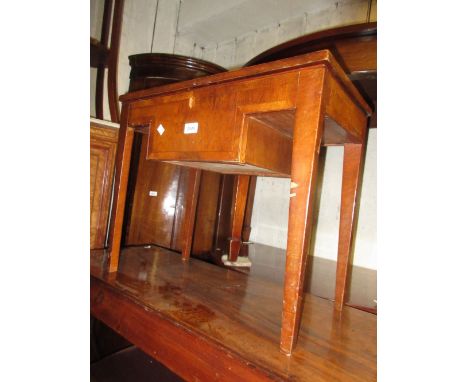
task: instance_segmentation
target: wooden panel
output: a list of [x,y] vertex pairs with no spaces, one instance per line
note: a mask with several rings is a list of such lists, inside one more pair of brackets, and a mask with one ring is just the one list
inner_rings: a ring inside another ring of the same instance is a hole
[[97,280],[91,280],[91,288],[92,314],[104,322],[109,326],[130,340],[149,355],[163,363],[170,369],[188,381],[213,381],[218,380],[238,382],[239,380],[248,381],[262,381],[281,380],[278,378],[270,379],[266,370],[262,373],[256,368],[252,368],[248,361],[220,346],[197,336],[197,334],[187,330],[181,329],[179,325],[173,323],[162,316],[142,309],[130,299],[116,293]]
[[247,143],[245,155],[245,159],[246,163],[251,163],[262,168],[269,169],[273,171],[285,174],[291,174],[292,138],[272,128],[268,125],[257,120],[248,118],[248,124]]
[[191,169],[188,174],[187,187],[187,193],[186,210],[183,224],[182,225],[182,259],[185,261],[189,260],[191,252],[193,240],[193,236],[195,227],[196,212],[200,187],[201,170],[195,169]]
[[223,174],[229,174],[233,175],[237,174],[256,175],[262,176],[281,177],[288,177],[288,174],[276,172],[265,168],[253,165],[248,164],[230,163],[222,163],[206,161],[185,161],[170,161],[167,163],[172,163],[178,165],[190,168],[203,169],[201,170],[212,171],[217,172]]
[[171,242],[171,248],[177,251],[182,252],[183,239],[183,224],[185,220],[185,216],[187,203],[188,194],[190,169],[185,167],[173,165],[174,164],[166,164],[172,167],[179,168],[180,174],[177,195],[176,209]]
[[339,125],[338,123],[328,116],[325,116],[324,123],[324,133],[322,139],[322,146],[332,146],[345,144],[347,142],[355,142],[355,143],[359,142],[359,138],[351,134],[346,130]]
[[[355,101],[346,94],[346,91],[338,82],[334,76],[327,74],[327,101],[325,113],[347,132],[347,134],[354,136],[355,140],[350,141],[354,143],[362,141],[366,132],[367,124],[367,115],[361,108],[357,107]],[[339,139],[336,141],[333,140],[334,135],[331,134],[327,136],[327,144],[341,144],[345,143]]]
[[[108,275],[105,269],[106,251],[95,251],[92,255],[91,311],[94,315],[188,381],[254,381],[259,380],[304,381],[376,381],[376,316],[345,306],[341,314],[337,314],[331,301],[308,294],[304,296],[303,320],[296,350],[290,357],[280,353],[277,344],[281,322],[282,284],[268,279],[224,269],[192,258],[187,264],[180,261],[180,254],[161,249],[128,248],[122,251],[120,273]],[[278,278],[282,281],[284,269],[275,268]],[[263,247],[265,260],[271,257],[270,249]],[[256,254],[260,249],[253,245],[252,253]]]
[[[224,160],[236,160],[236,149],[239,143],[239,130],[234,121],[235,109],[231,106],[235,105],[235,93],[231,91],[225,86],[200,89],[193,92],[188,92],[159,98],[155,103],[154,112],[150,134],[147,159],[160,160],[181,160],[185,159],[202,160],[206,157]],[[198,122],[198,131],[192,135],[184,132],[185,123]],[[157,129],[160,124],[164,127],[164,132],[160,134]]]
[[192,251],[192,255],[208,255],[213,248],[213,244],[215,231],[215,226],[217,215],[217,202],[219,197],[221,174],[213,172],[203,171],[200,184],[200,186],[197,213]]
[[106,236],[113,175],[114,164],[116,152],[118,136],[118,129],[96,124],[91,122],[90,133],[90,248],[104,248]]
[[[182,251],[182,224],[185,218],[187,199],[187,182],[189,169],[167,163],[146,160],[146,156],[140,153],[135,159],[135,169],[131,175],[135,182],[129,184],[130,193],[128,199],[129,210],[133,210],[132,204],[139,204],[139,200],[145,199],[151,189],[151,180],[146,189],[140,186],[142,177],[153,179],[159,184],[158,188],[170,189],[162,178],[172,185],[177,180],[176,200],[172,228],[162,207],[153,203],[140,207],[144,214],[127,216],[127,227],[134,227],[142,225],[139,221],[140,217],[144,220],[143,224],[147,228],[150,220],[156,224],[166,222],[166,236],[158,236],[163,230],[154,227],[146,230],[137,241],[136,235],[131,236],[126,244],[144,244],[153,243],[166,246],[178,251]],[[226,69],[205,61],[189,57],[167,54],[152,53],[135,55],[129,57],[131,68],[130,91],[172,83],[226,71]],[[202,173],[192,249],[192,255],[209,258],[214,240],[215,227],[221,175],[216,173],[203,171]],[[152,120],[155,112],[153,101],[143,101],[131,110],[132,120],[135,124],[145,124]],[[137,141],[134,150],[138,152],[142,149],[146,155],[147,146]],[[168,172],[172,172],[174,178],[167,177]],[[160,168],[163,172],[160,177]],[[134,189],[138,184],[138,190]],[[169,239],[171,245],[167,245]]]
[[336,51],[336,55],[342,65],[343,69],[348,73],[361,72],[371,72],[377,70],[377,35],[372,36],[351,38],[335,42]]
[[[261,174],[264,169],[266,175],[288,174],[290,170],[290,162],[284,158],[290,158],[292,139],[282,131],[281,122],[289,117],[277,112],[283,110],[289,115],[294,104],[298,73],[295,72],[268,76],[250,81],[241,81],[233,85],[220,85],[158,97],[151,101],[143,101],[136,106],[132,114],[139,120],[140,115],[146,115],[147,120],[151,119],[151,125],[147,159],[163,160],[192,167],[227,173],[251,172]],[[266,124],[243,117],[253,112],[258,120],[261,113],[271,113],[269,120],[273,128]],[[189,122],[198,122],[198,130],[196,134],[184,134],[184,124]],[[235,168],[235,162],[246,166]],[[233,165],[218,163],[212,162],[229,162]],[[161,125],[164,130],[157,132]],[[235,118],[236,105],[238,110]],[[141,107],[144,111],[137,111]]]
[[129,56],[129,60],[131,68],[130,79],[130,91],[133,91],[175,82],[201,77],[208,75],[226,71],[226,69],[213,63],[191,57],[171,54],[159,53],[143,53]]
[[[171,247],[172,233],[175,215],[180,169],[179,167],[160,162],[148,161],[145,159],[146,155],[145,151],[141,149],[137,169],[135,186],[131,213],[129,218],[130,222],[128,232],[126,239],[126,245],[134,245],[150,243],[157,244],[169,248]],[[146,148],[147,142],[147,135],[143,135],[142,140],[142,146]]]

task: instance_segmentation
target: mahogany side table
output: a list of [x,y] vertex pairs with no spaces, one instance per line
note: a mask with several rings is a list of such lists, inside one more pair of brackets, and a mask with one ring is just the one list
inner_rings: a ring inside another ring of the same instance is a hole
[[314,200],[317,166],[321,145],[344,145],[344,153],[335,308],[342,310],[349,257],[352,241],[356,199],[367,134],[367,120],[372,111],[327,49],[286,59],[201,78],[134,92],[119,97],[123,104],[116,169],[111,227],[111,242],[109,272],[117,272],[118,266],[127,183],[134,130],[141,130],[148,134],[147,158],[185,166],[192,168],[190,180],[193,198],[189,203],[184,225],[185,235],[182,258],[189,260],[192,239],[197,196],[201,169],[229,174],[291,177],[291,182],[286,264],[280,349],[290,355],[298,336],[306,260],[310,241],[312,205]]

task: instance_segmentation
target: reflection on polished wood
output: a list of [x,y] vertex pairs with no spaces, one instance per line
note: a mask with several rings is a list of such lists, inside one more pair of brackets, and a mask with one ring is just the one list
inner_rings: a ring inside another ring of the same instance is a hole
[[[181,168],[177,166],[173,166],[162,162],[146,161],[146,155],[145,148],[147,144],[147,135],[141,136],[143,150],[139,150],[138,167],[135,172],[137,179],[131,178],[135,184],[129,187],[129,192],[133,193],[129,199],[132,201],[128,212],[130,216],[126,238],[125,245],[140,245],[149,243],[153,243],[168,248],[172,248],[172,239],[173,227],[175,223],[175,216],[178,188]],[[150,195],[151,191],[158,193]],[[153,213],[153,211],[158,211],[158,213]]]
[[[251,277],[258,278],[281,284],[283,280],[284,274],[286,255],[285,250],[260,244],[252,244],[248,246],[248,255],[252,264],[250,268],[229,268],[239,272],[243,272]],[[356,307],[377,314],[377,271],[357,266],[352,266],[349,270],[349,277],[350,281],[346,293],[345,305]],[[304,285],[304,292],[312,294],[333,301],[335,297],[335,288],[337,261],[322,258],[314,256],[310,256],[305,270]]]
[[[189,262],[180,262],[180,254],[156,247],[150,249],[135,247],[122,250],[119,272],[108,273],[106,250],[91,251],[91,312],[96,317],[188,381],[244,381],[263,380],[286,381],[376,381],[376,316],[347,306],[340,313],[334,309],[333,302],[305,293],[301,328],[296,349],[290,357],[281,353],[276,343],[281,329],[282,284],[256,275],[255,271],[250,276],[193,259]],[[272,249],[264,246],[254,246],[253,254],[264,251],[264,259]]]
[[[123,245],[137,245],[154,244],[182,252],[183,234],[183,226],[187,204],[190,199],[188,184],[190,169],[166,163],[146,160],[147,137],[136,133],[133,149],[124,223],[124,228],[127,232]],[[131,69],[129,91],[140,90],[226,71],[226,69],[212,63],[191,57],[160,53],[148,53],[129,56]],[[210,258],[213,247],[221,174],[203,171],[201,175],[200,186],[191,254],[204,259]],[[149,190],[158,192],[157,197],[149,197]],[[222,237],[215,237],[218,241],[227,240],[228,233]]]
[[184,239],[182,249],[182,259],[187,261],[190,257],[195,223],[197,205],[200,186],[201,170],[192,169],[189,171],[188,184],[188,191],[187,210],[185,216],[183,227],[185,231],[183,235]]

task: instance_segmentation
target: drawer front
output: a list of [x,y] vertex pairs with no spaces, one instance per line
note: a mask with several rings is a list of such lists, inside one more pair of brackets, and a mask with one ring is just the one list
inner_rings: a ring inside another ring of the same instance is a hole
[[198,89],[177,95],[162,96],[155,100],[154,109],[150,129],[147,158],[158,160],[235,160],[238,151],[240,131],[235,122],[235,111],[236,97],[235,92],[229,92],[227,86],[218,86]]

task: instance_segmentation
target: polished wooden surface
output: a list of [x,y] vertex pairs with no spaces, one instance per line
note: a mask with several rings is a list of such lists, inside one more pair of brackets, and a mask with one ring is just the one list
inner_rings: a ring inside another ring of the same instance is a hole
[[[125,244],[130,245],[155,244],[172,249],[173,231],[176,216],[177,198],[181,168],[177,166],[146,160],[146,153],[144,149],[138,152],[138,159],[135,163],[139,166],[132,172],[134,187],[129,186],[129,192],[133,193],[127,198],[131,200],[129,207],[129,214]],[[141,148],[146,146],[147,135],[140,135],[142,140]]]
[[[376,381],[376,316],[347,306],[340,312],[335,311],[333,302],[305,293],[304,298],[303,320],[296,350],[290,357],[278,351],[277,340],[281,329],[282,283],[272,279],[272,271],[256,260],[284,259],[284,252],[263,246],[253,246],[253,264],[250,275],[222,268],[194,259],[182,263],[180,254],[158,248],[128,248],[123,250],[118,273],[107,273],[107,251],[91,251],[91,310],[92,314],[188,381],[209,381],[216,380],[231,381],[250,380],[303,381]],[[282,279],[282,266],[277,269],[277,278]]]
[[[235,174],[291,176],[291,186],[285,281],[284,286],[282,323],[280,349],[287,354],[291,354],[298,335],[301,317],[303,284],[310,238],[310,220],[315,191],[318,156],[321,144],[364,144],[368,117],[372,111],[328,50],[326,50],[202,78],[135,92],[121,97],[128,111],[126,123],[122,124],[122,130],[131,131],[135,128],[149,130],[148,159],[161,160],[196,168]],[[131,140],[122,132],[119,148],[122,160],[115,187],[120,197],[125,198],[125,189],[128,178],[129,155],[125,155],[128,146],[131,151]],[[113,232],[111,270],[117,270],[123,207],[115,209],[115,223]],[[183,259],[188,259],[193,232],[193,221],[190,206],[184,229]],[[340,259],[349,259],[350,245],[344,245],[350,237],[339,235]],[[188,122],[200,122],[197,134],[186,134],[184,126]],[[344,214],[342,227],[353,227],[353,214]],[[343,187],[349,189],[345,194],[350,194],[353,187],[357,188],[357,182],[345,183]],[[336,281],[338,288],[346,284],[346,272],[338,275],[345,278]],[[324,129],[333,131],[326,136]],[[345,199],[343,203],[348,204],[351,200]],[[283,121],[293,121],[289,125]]]
[[155,53],[143,53],[129,56],[129,62],[131,67],[130,78],[130,91],[145,89],[152,87],[195,78],[227,71],[225,68],[210,62],[191,57],[173,54]]
[[[184,81],[129,93],[123,95],[119,98],[123,102],[142,100],[142,104],[134,104],[135,108],[146,106],[144,100],[151,98],[157,95],[162,95],[177,91],[184,91],[215,84],[222,84],[242,79],[250,79],[261,75],[281,73],[285,71],[300,69],[310,66],[316,66],[325,65],[348,91],[350,95],[354,98],[361,108],[370,114],[372,110],[367,104],[361,95],[348,78],[332,54],[328,50],[323,50],[299,56],[244,68],[227,72],[199,78],[189,81]],[[137,115],[133,123],[147,123],[149,120],[144,118],[144,111],[139,119]]]
[[[243,272],[251,277],[264,279],[279,284],[283,283],[286,259],[286,252],[284,249],[276,248],[260,244],[249,244],[249,258],[252,264],[249,268],[242,267],[230,268],[239,272]],[[377,271],[352,265],[349,268],[349,282],[346,287],[346,296],[345,305],[361,308],[372,313],[377,314]],[[335,289],[337,261],[322,258],[314,256],[309,256],[305,270],[304,285],[304,293],[307,293],[334,301],[335,295]]]
[[321,69],[308,73],[308,78],[302,82],[298,90],[298,111],[296,115],[294,130],[294,143],[292,155],[291,183],[288,225],[287,251],[283,303],[281,341],[280,348],[287,353],[291,353],[296,342],[300,324],[303,294],[303,283],[310,242],[312,209],[315,193],[320,146],[323,129],[323,111],[325,102],[322,97],[322,90],[325,84],[326,72]]
[[[218,208],[221,189],[221,174],[208,171],[202,171],[201,174],[199,194],[197,204],[196,215],[191,254],[204,259],[211,258],[213,250],[213,244],[215,240],[216,228],[216,223],[218,212]],[[184,187],[183,191],[188,195],[188,189]]]
[[114,127],[110,127],[96,122],[91,122],[90,129],[90,249],[104,248],[106,244],[106,238],[113,177],[113,171],[117,147],[118,135],[118,129]]

